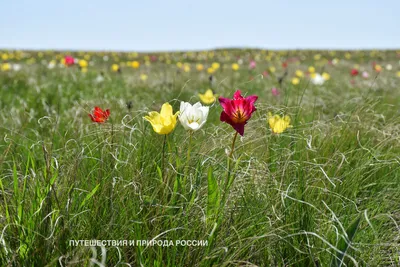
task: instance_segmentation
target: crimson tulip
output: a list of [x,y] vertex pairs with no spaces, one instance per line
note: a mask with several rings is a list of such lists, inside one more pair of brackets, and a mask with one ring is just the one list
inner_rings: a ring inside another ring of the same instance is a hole
[[219,101],[223,109],[223,110],[220,116],[220,120],[229,124],[242,136],[244,135],[244,127],[248,120],[250,119],[253,112],[256,111],[254,104],[259,97],[255,95],[249,96],[245,98],[241,95],[241,91],[237,90],[234,94],[233,99],[223,98],[225,97],[219,97]]

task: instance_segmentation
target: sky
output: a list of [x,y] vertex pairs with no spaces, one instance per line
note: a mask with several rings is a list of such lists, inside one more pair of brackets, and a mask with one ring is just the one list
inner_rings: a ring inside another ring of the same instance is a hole
[[400,49],[400,0],[352,0],[320,1],[258,0],[158,0],[114,0],[110,1],[96,0],[1,0],[0,31],[0,48],[17,49],[97,50],[134,51],[161,51],[194,50],[236,47],[278,49]]

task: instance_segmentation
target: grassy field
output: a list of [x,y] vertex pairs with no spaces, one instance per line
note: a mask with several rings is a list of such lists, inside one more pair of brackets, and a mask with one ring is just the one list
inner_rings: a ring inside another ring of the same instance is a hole
[[[139,54],[135,53],[1,51],[0,61],[0,266],[400,266],[400,51],[273,51],[232,49],[200,52]],[[164,103],[169,102],[175,112],[179,110],[181,101],[196,103],[208,88],[217,95],[215,102],[209,105],[208,119],[200,130],[191,133],[178,123],[169,135],[158,135],[144,118],[151,111],[159,111]],[[218,97],[232,98],[238,88],[244,96],[257,95],[256,110],[246,124],[243,136],[238,135],[232,147],[235,130],[228,124],[220,121],[221,107]],[[290,117],[290,125],[281,134],[271,131],[268,114]],[[89,116],[95,106],[110,110],[110,117],[103,123],[92,122]],[[65,54],[74,57],[76,63],[66,67]]]

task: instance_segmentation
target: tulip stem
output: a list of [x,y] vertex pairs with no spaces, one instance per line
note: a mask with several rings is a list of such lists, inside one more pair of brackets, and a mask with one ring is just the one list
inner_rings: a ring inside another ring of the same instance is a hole
[[222,205],[225,205],[225,203],[224,203],[228,193],[227,191],[228,191],[232,182],[231,181],[231,161],[235,146],[235,143],[237,138],[238,132],[236,132],[233,138],[231,149],[231,150],[228,156],[227,163],[227,175],[224,187],[224,191],[222,201],[223,202]]
[[162,157],[161,168],[162,172],[163,182],[165,182],[165,151],[167,136],[165,133],[163,141],[162,153]]
[[[238,132],[235,132],[235,133],[232,143],[231,150],[228,157],[230,159],[232,156],[234,151],[236,139],[238,134]],[[229,169],[229,166],[228,167]]]
[[189,131],[189,139],[187,155],[186,162],[185,171],[183,187],[185,187],[186,183],[186,179],[188,174],[190,161],[191,148],[192,140],[193,131]]

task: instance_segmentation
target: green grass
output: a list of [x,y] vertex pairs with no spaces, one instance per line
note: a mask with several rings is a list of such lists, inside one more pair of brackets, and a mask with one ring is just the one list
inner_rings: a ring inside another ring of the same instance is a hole
[[[133,69],[120,63],[134,60],[136,55],[119,53],[109,54],[110,60],[104,63],[102,53],[89,53],[94,64],[83,74],[77,67],[48,69],[44,61],[56,58],[57,54],[48,52],[42,57],[35,52],[29,52],[18,60],[23,68],[18,72],[0,72],[0,231],[0,266],[122,266],[128,264],[138,266],[399,266],[400,247],[400,157],[400,98],[398,70],[398,57],[394,51],[351,52],[352,59],[344,59],[344,52],[310,51],[274,52],[269,60],[264,60],[268,52],[252,50],[218,50],[210,60],[205,53],[179,53],[157,54],[160,60],[145,66],[146,56],[139,53],[140,69]],[[189,135],[180,124],[168,137],[165,148],[165,166],[162,165],[163,136],[157,135],[143,118],[150,111],[157,110],[167,101],[178,111],[180,101],[198,102],[198,94],[212,87],[218,95],[231,98],[237,88],[247,95],[258,94],[257,110],[246,126],[244,137],[238,137],[228,170],[227,156],[234,134],[232,127],[219,121],[222,109],[217,102],[211,106],[208,121],[201,130],[193,134],[188,161]],[[206,240],[209,246],[108,246],[102,247],[72,246],[70,240],[93,240]],[[321,86],[313,85],[304,77],[298,86],[290,83],[296,69],[306,71],[311,64],[332,77]],[[267,112],[290,115],[293,127],[278,135],[272,134],[267,123]],[[93,124],[88,116],[94,106],[111,109],[110,119],[104,124]],[[299,65],[290,62],[287,76],[280,87],[276,78],[283,76],[282,61],[294,57],[300,57]],[[370,78],[352,77],[348,74],[355,63],[370,73]],[[211,86],[206,69],[214,61],[222,64],[213,75],[218,80]],[[371,68],[372,60],[382,65],[393,64],[393,71],[383,70],[378,76]],[[231,71],[231,66],[237,55],[245,61],[238,72]],[[191,71],[187,74],[176,67],[177,61],[191,63]],[[122,65],[122,73],[112,73],[109,69],[114,61]],[[260,73],[273,65],[277,71],[264,78]],[[250,58],[257,58],[256,70],[246,69]],[[340,58],[338,65],[326,65],[326,59]],[[271,94],[271,87],[279,87],[281,94],[276,97]],[[105,72],[103,83],[95,82],[101,70]],[[204,63],[204,71],[196,71],[195,63]],[[140,73],[148,74],[148,81],[140,81]],[[227,174],[233,183],[226,188]],[[315,60],[314,54],[321,54],[323,59]],[[132,109],[126,107],[127,101],[132,101]],[[86,53],[75,53],[80,59]]]

